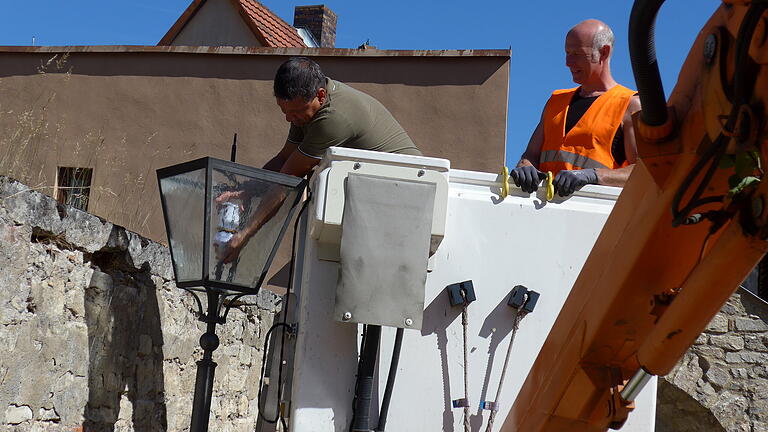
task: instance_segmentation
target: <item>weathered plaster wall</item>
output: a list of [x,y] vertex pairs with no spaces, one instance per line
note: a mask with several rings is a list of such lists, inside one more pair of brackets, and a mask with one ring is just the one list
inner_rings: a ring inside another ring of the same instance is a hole
[[[0,431],[188,431],[196,367],[194,362],[202,356],[197,340],[204,331],[204,324],[196,320],[193,297],[173,285],[168,251],[162,246],[87,213],[57,205],[54,200],[6,177],[0,177],[0,378]],[[243,298],[248,304],[231,310],[227,324],[217,327],[222,345],[213,353],[217,366],[211,420],[211,431],[254,431],[257,414],[257,390],[264,336],[280,303],[277,297],[266,290],[257,295]]]
[[714,432],[718,431],[739,432],[768,432],[768,323],[768,303],[744,289],[739,289],[713,319],[706,329],[669,375],[659,381],[656,432]]
[[509,55],[440,51],[418,52],[376,51],[380,55],[368,54],[366,50],[154,47],[48,48],[0,48],[0,142],[0,174],[13,177],[52,195],[57,178],[57,167],[88,167],[94,169],[88,211],[154,240],[164,242],[165,234],[155,174],[156,169],[205,156],[229,159],[234,132],[238,134],[238,163],[260,167],[275,155],[285,143],[289,127],[273,96],[273,80],[276,69],[291,55],[310,55],[318,61],[325,73],[377,98],[391,111],[425,155],[450,159],[452,168],[497,172],[504,163]]
[[[155,170],[208,155],[229,160],[234,133],[238,134],[237,162],[261,167],[284,146],[289,127],[273,96],[273,77],[279,65],[292,55],[310,55],[318,61],[325,73],[379,99],[395,116],[425,155],[450,159],[452,168],[497,172],[504,163],[509,62],[509,51],[395,51],[293,48],[153,47],[0,47],[0,149],[0,174],[15,178],[55,197],[58,167],[85,167],[93,169],[88,211],[155,241],[166,241]],[[280,293],[285,288],[289,250],[282,247],[275,260],[274,273],[268,274],[268,284]]]

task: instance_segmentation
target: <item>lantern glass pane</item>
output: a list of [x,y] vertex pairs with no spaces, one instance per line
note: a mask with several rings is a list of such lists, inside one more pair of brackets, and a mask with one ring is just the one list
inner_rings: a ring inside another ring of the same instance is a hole
[[205,168],[160,179],[160,188],[165,202],[169,245],[173,255],[173,261],[177,282],[183,282],[201,280],[202,276],[204,235],[205,195]]
[[295,189],[250,176],[214,169],[212,175],[211,234],[209,280],[236,285],[240,288],[255,288],[267,270],[271,254],[276,248],[278,239],[299,192]]

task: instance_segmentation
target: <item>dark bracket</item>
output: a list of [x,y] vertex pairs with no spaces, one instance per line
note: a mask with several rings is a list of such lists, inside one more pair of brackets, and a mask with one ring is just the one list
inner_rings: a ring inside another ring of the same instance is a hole
[[523,310],[528,313],[532,313],[534,309],[540,296],[540,293],[530,290],[528,292],[528,298],[523,306]]
[[528,291],[527,288],[521,285],[519,285],[514,287],[509,298],[508,305],[516,309],[520,309],[525,302],[525,295]]
[[496,402],[488,401],[481,401],[480,404],[480,410],[498,411],[498,406]]
[[457,399],[452,401],[452,407],[455,408],[459,408],[468,407],[470,406],[468,400],[465,398],[460,398],[462,399]]
[[446,287],[449,296],[450,302],[452,306],[468,305],[477,299],[476,297],[472,281],[468,280],[463,282],[452,284]]
[[508,305],[518,310],[522,308],[523,312],[529,313],[533,311],[540,296],[540,294],[534,291],[528,289],[521,285],[519,285],[514,287],[509,298]]

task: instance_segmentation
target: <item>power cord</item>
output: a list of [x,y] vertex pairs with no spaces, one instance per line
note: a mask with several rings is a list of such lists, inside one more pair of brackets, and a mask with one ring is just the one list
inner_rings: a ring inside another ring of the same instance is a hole
[[283,317],[282,322],[276,323],[270,327],[265,337],[263,349],[262,363],[259,382],[259,389],[257,399],[257,406],[262,407],[262,396],[263,382],[265,374],[266,358],[269,351],[269,342],[273,331],[278,328],[282,329],[281,347],[279,356],[276,407],[276,415],[274,419],[270,419],[265,416],[260,407],[258,413],[259,417],[267,423],[274,424],[279,420],[284,430],[288,430],[284,414],[281,409],[282,387],[283,377],[282,379],[285,351],[285,335],[293,330],[293,326],[287,323],[290,303],[290,296],[293,285],[296,251],[296,243],[299,223],[303,214],[311,200],[312,196],[312,192],[308,184],[306,188],[307,193],[307,197],[303,203],[296,217],[292,238],[291,257],[289,264],[289,270],[288,285],[285,296],[285,305],[283,309]]

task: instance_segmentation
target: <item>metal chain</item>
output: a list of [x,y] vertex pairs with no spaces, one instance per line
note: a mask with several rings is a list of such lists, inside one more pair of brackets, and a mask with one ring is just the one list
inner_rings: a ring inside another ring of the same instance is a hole
[[[495,406],[498,407],[500,402],[500,397],[509,362],[512,348],[519,325],[520,321],[524,314],[518,309],[514,319],[514,323],[511,336],[499,382],[495,400]],[[497,409],[495,409],[490,412],[489,420],[487,425],[486,432],[491,432],[493,427],[494,422],[497,411]]]
[[470,432],[470,415],[468,399],[468,376],[469,372],[468,363],[468,323],[467,302],[465,301],[463,305],[462,312],[463,340],[464,373],[464,398],[467,402],[463,408],[463,423],[465,432]]

